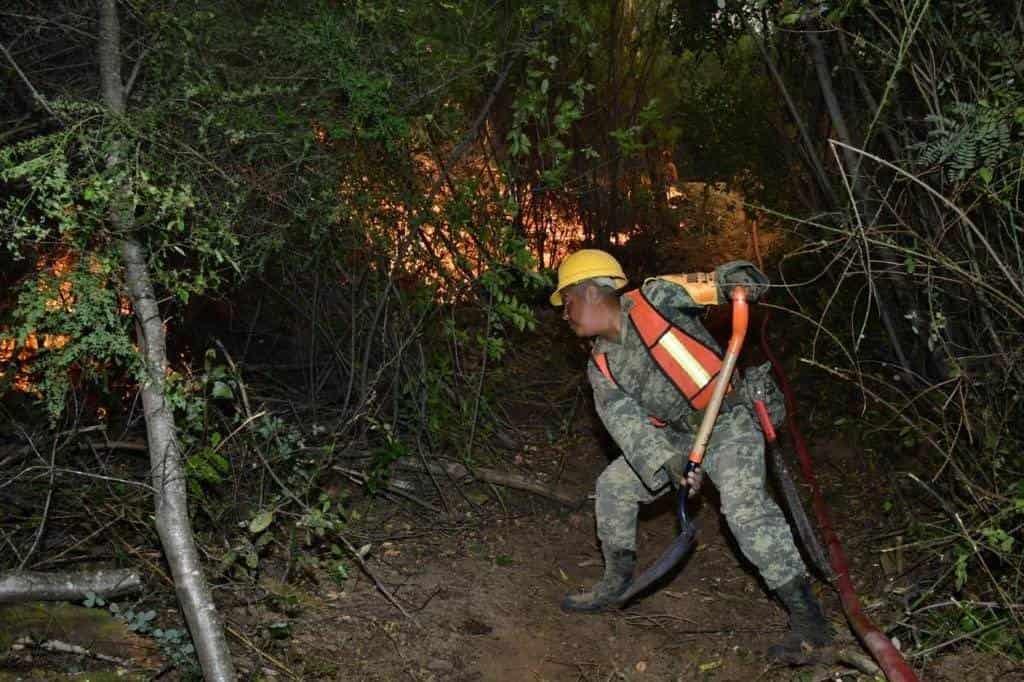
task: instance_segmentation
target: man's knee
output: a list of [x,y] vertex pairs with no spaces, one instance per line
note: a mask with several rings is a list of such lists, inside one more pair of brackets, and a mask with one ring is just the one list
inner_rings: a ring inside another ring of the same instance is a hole
[[729,488],[720,488],[722,512],[730,523],[740,525],[755,524],[762,519],[775,516],[778,508],[768,495],[764,485],[762,481],[753,485],[742,485]]
[[729,447],[712,453],[706,471],[719,490],[725,495],[731,493],[739,497],[765,490],[766,472],[763,452],[760,448],[743,444],[734,443]]
[[599,476],[596,485],[596,493],[599,498],[613,498],[625,501],[630,500],[635,502],[637,495],[636,489],[639,482],[636,476],[625,462],[620,458],[609,464]]

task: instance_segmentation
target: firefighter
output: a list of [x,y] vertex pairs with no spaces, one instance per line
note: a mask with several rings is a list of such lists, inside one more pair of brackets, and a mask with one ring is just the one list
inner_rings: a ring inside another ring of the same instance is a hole
[[[636,563],[636,528],[639,503],[650,502],[671,488],[671,482],[683,480],[684,465],[721,362],[721,350],[698,318],[703,306],[728,301],[728,290],[742,285],[752,303],[768,288],[765,276],[746,260],[722,264],[711,276],[674,276],[648,279],[640,288],[621,294],[628,280],[616,258],[601,250],[583,249],[568,256],[559,266],[557,287],[549,301],[563,308],[563,318],[577,336],[594,339],[588,373],[598,415],[622,452],[597,478],[595,508],[597,531],[605,563],[604,577],[587,592],[567,595],[561,606],[565,611],[591,613],[607,609],[631,586]],[[790,615],[790,632],[767,652],[773,658],[792,663],[804,662],[808,650],[829,644],[831,638],[819,602],[812,593],[806,569],[782,511],[767,493],[763,435],[749,403],[734,389],[723,402],[702,467],[685,478],[691,495],[698,492],[705,470],[720,492],[722,511],[744,555],[756,566],[766,584],[778,597]]]

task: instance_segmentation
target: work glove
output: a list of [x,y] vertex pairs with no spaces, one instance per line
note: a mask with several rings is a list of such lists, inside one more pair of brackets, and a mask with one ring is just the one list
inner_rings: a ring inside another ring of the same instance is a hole
[[663,467],[668,475],[674,488],[678,488],[684,481],[688,491],[687,497],[693,497],[699,493],[704,478],[703,469],[699,465],[693,468],[687,473],[688,458],[685,454],[679,453],[667,462]]
[[747,301],[756,302],[768,289],[769,279],[748,261],[738,260],[726,263],[718,267],[714,272],[715,282],[717,286],[720,304],[731,301],[731,291],[736,286],[743,286],[747,292]]

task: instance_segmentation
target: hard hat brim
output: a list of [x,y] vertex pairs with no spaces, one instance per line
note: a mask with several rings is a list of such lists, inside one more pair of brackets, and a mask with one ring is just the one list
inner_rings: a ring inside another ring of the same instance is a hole
[[550,295],[549,300],[552,305],[557,307],[563,305],[562,291],[586,280],[598,277],[605,277],[613,280],[616,284],[616,291],[624,287],[629,281],[624,277],[610,276],[604,268],[592,271],[585,271],[580,273],[570,281],[566,282]]

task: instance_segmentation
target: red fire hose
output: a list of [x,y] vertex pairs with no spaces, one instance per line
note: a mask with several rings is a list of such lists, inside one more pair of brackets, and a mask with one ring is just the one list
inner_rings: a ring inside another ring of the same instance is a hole
[[[864,613],[850,577],[848,560],[832,525],[829,512],[817,482],[813,463],[806,444],[796,420],[796,406],[792,388],[780,364],[769,348],[766,332],[770,311],[765,314],[761,327],[761,347],[772,365],[775,375],[784,394],[787,414],[786,426],[799,459],[803,479],[811,489],[813,505],[820,529],[829,552],[831,565],[836,575],[836,586],[840,596],[843,609],[855,633],[871,654],[890,682],[918,682],[919,678],[892,643],[872,622]],[[755,221],[752,231],[753,244],[759,267],[763,270],[760,254]]]

